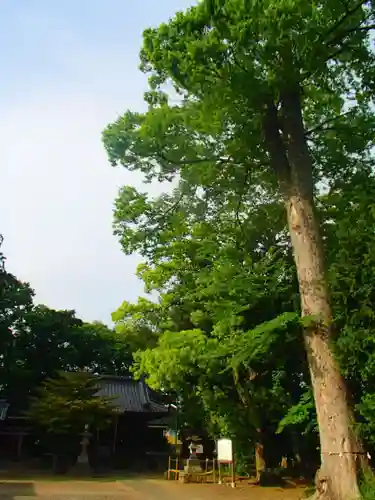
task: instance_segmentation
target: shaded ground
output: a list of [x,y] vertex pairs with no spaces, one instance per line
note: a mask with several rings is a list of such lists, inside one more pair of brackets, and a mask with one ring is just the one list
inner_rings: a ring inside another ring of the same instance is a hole
[[124,483],[133,487],[136,492],[141,494],[144,500],[212,500],[216,499],[239,500],[298,500],[304,497],[304,488],[271,488],[254,486],[250,486],[245,484],[239,485],[234,489],[229,486],[208,484],[182,484],[173,481],[151,480],[145,480],[141,481],[131,481]]
[[204,484],[182,484],[172,481],[139,478],[120,481],[57,481],[0,481],[0,500],[121,500],[211,500],[215,499],[238,500],[298,500],[304,497],[304,488],[264,488],[246,485],[240,485],[234,489],[229,486]]

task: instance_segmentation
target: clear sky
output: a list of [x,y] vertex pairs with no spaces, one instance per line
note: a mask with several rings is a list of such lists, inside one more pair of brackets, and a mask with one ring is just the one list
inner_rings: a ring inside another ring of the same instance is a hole
[[127,109],[139,110],[143,109],[142,96],[146,86],[145,77],[138,70],[138,56],[143,28],[168,20],[176,11],[193,4],[193,0],[0,0],[0,58],[1,64],[0,97],[0,231],[5,237],[3,250],[7,257],[7,269],[32,285],[36,292],[36,301],[58,309],[75,309],[82,319],[109,321],[111,313],[125,300],[135,300],[144,290],[134,274],[139,258],[125,256],[112,232],[112,207],[119,186],[126,184],[139,185],[140,178],[124,169],[109,167],[101,142],[101,130]]

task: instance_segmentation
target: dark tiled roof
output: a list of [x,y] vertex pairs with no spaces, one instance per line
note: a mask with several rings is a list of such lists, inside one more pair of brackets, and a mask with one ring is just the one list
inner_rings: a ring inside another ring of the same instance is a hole
[[143,381],[136,381],[129,377],[118,377],[102,376],[98,382],[100,388],[97,394],[99,396],[113,398],[113,404],[119,412],[148,413],[157,413],[161,414],[169,412],[166,406],[154,402],[151,398],[151,391]]

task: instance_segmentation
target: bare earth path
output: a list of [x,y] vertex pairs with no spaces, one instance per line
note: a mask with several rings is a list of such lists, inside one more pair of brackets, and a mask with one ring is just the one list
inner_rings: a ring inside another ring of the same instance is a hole
[[235,500],[298,500],[304,497],[304,490],[300,488],[262,488],[253,486],[241,485],[234,489],[226,486],[203,484],[191,484],[183,485],[172,481],[138,478],[121,481],[108,482],[92,481],[60,481],[56,482],[42,481],[0,481],[0,500],[136,500],[212,500],[216,499]]
[[143,500],[212,500],[216,499],[235,500],[298,500],[304,497],[304,488],[289,488],[285,489],[279,488],[262,488],[254,486],[240,485],[233,489],[228,486],[224,486],[208,484],[189,484],[183,485],[173,481],[153,480],[145,480],[141,481],[130,481],[125,483],[133,487],[136,492],[141,493]]

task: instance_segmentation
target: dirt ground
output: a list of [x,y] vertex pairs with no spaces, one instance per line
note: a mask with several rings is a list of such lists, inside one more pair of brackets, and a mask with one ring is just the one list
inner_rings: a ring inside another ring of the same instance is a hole
[[34,499],[47,500],[174,500],[210,500],[224,498],[228,500],[298,500],[304,497],[304,488],[300,487],[294,488],[275,488],[261,487],[242,484],[234,488],[224,485],[200,484],[182,484],[172,481],[141,478],[109,482],[93,481],[60,481],[56,482],[44,481],[0,481],[0,500],[30,500]]
[[304,492],[306,488],[277,488],[253,486],[245,484],[241,484],[233,488],[229,485],[197,484],[181,484],[177,482],[159,481],[151,480],[149,481],[144,481],[137,485],[134,485],[138,491],[143,490],[145,500],[170,500],[174,499],[183,500],[211,500],[215,499],[238,500],[298,500],[305,497]]

